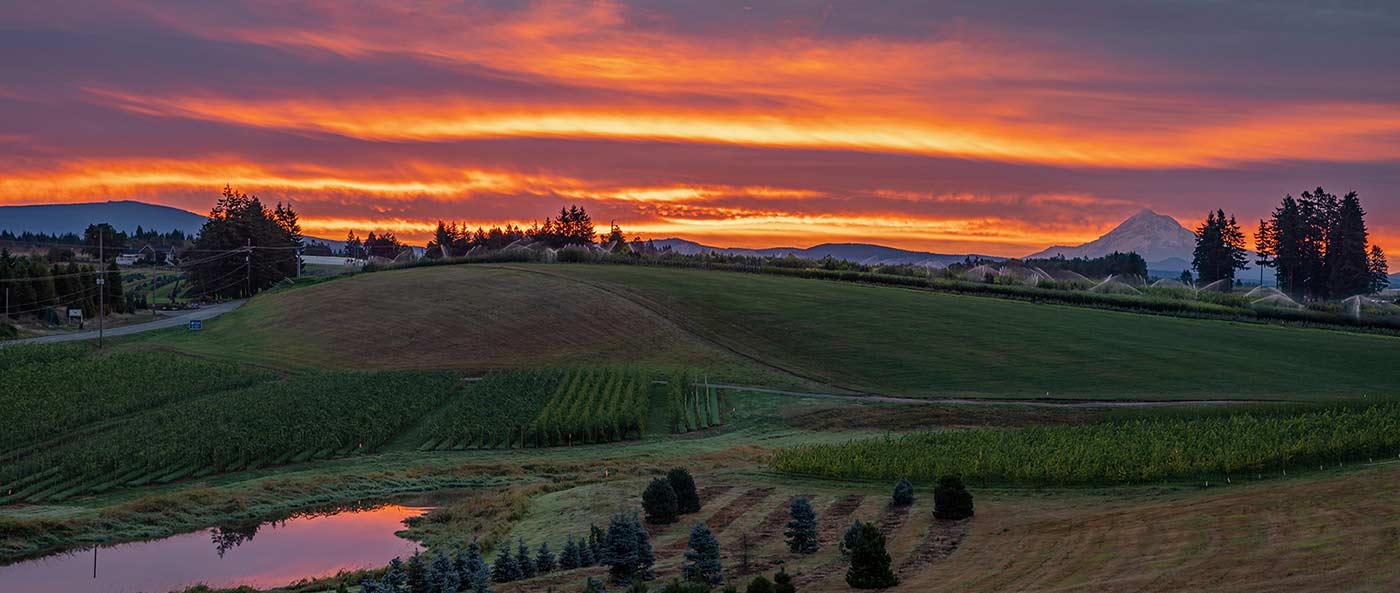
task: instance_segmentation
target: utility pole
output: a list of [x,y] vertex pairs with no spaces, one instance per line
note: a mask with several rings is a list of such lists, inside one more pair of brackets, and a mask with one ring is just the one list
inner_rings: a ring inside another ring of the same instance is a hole
[[251,298],[251,268],[250,264],[251,248],[251,238],[248,238],[245,250],[245,273],[246,279],[245,298]]
[[103,248],[103,236],[102,227],[98,225],[99,237],[99,254],[98,273],[96,281],[98,289],[99,327],[99,350],[103,347],[105,313],[105,287],[106,273],[104,264],[105,260]]

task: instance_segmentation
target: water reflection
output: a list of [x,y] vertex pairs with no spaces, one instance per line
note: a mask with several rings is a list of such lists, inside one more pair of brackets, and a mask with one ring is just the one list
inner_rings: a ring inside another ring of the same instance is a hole
[[227,525],[153,541],[114,545],[93,550],[56,555],[0,567],[0,591],[34,593],[162,593],[200,583],[216,587],[250,586],[264,588],[286,585],[299,579],[332,575],[339,571],[382,566],[390,558],[410,555],[419,548],[414,542],[393,535],[404,527],[403,520],[423,514],[428,508],[391,505],[376,508],[328,513],[304,514],[275,522],[250,525]]

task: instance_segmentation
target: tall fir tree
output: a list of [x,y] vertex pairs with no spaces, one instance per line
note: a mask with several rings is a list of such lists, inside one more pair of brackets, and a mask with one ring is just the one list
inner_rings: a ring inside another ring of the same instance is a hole
[[613,516],[604,538],[602,554],[598,561],[608,567],[610,580],[615,584],[628,585],[638,578],[639,564],[638,537],[637,532],[641,527],[626,514],[618,514]]
[[688,548],[684,553],[685,562],[682,568],[682,574],[685,579],[691,581],[701,581],[716,585],[723,583],[723,570],[720,560],[720,545],[712,532],[704,523],[697,523],[692,527],[689,537]]
[[1222,209],[1208,214],[1207,220],[1196,230],[1197,238],[1192,265],[1195,270],[1201,283],[1207,285],[1223,280],[1233,280],[1235,271],[1247,267],[1248,260],[1246,254],[1244,235],[1233,216],[1227,217]]
[[520,568],[516,561],[507,543],[497,555],[492,567],[492,578],[495,582],[502,583],[511,582],[517,580],[521,577]]
[[1387,259],[1385,254],[1381,247],[1372,245],[1368,253],[1368,268],[1371,278],[1370,292],[1378,292],[1385,289],[1390,286],[1389,271]]
[[529,549],[525,544],[522,538],[518,542],[516,558],[516,563],[519,568],[520,578],[526,579],[534,577],[537,573],[533,557],[531,555]]
[[406,581],[407,593],[429,593],[427,577],[427,563],[420,552],[415,552],[409,559],[406,565]]
[[563,570],[571,570],[583,566],[580,562],[578,543],[577,543],[570,534],[558,558],[559,569]]
[[1346,194],[1340,201],[1333,221],[1328,230],[1325,259],[1328,276],[1327,286],[1329,298],[1341,299],[1355,295],[1370,292],[1372,281],[1368,267],[1368,234],[1364,219],[1365,213],[1360,203],[1357,193],[1353,191]]
[[546,574],[551,572],[555,569],[556,563],[555,555],[552,552],[547,542],[543,542],[539,545],[535,561],[535,565],[536,571],[540,574]]
[[786,542],[790,551],[797,553],[808,554],[816,552],[819,548],[817,529],[816,515],[808,500],[800,497],[793,500],[789,509],[790,519],[786,524],[784,533]]

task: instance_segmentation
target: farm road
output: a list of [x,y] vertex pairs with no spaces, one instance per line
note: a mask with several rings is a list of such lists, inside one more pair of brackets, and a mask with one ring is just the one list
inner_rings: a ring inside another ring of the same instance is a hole
[[[244,303],[246,299],[216,304],[186,313],[148,322],[117,327],[107,329],[102,333],[107,337],[114,337],[173,327],[183,326],[192,320],[207,320],[236,309]],[[42,344],[97,339],[98,330],[84,331],[4,341],[0,341],[0,348],[29,344]]]

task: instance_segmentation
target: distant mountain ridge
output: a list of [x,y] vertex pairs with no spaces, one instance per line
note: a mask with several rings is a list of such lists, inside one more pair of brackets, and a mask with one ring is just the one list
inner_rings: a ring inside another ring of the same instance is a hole
[[[133,233],[138,226],[144,229],[167,232],[178,229],[194,238],[208,220],[206,216],[177,208],[129,200],[60,204],[0,206],[0,231],[58,234],[72,233],[81,235],[90,224],[106,222],[119,231]],[[343,247],[344,241],[307,236],[303,238],[307,244],[325,244],[335,250]]]
[[[947,254],[907,250],[871,244],[857,243],[827,243],[805,248],[785,247],[763,248],[731,248],[710,246],[679,238],[665,238],[653,242],[659,248],[669,247],[675,252],[688,255],[713,252],[725,255],[760,257],[785,257],[790,256],[814,259],[821,259],[828,256],[837,259],[868,265],[916,265],[939,268],[962,261],[970,255],[964,254]],[[1007,258],[973,254],[970,257],[998,261]]]
[[164,232],[180,230],[191,236],[197,233],[207,220],[206,216],[176,208],[135,201],[124,200],[102,202],[9,206],[0,206],[0,229],[18,233],[26,231],[37,233],[56,234],[74,233],[81,235],[90,223],[107,222],[120,231],[131,233],[139,226],[147,230],[153,229]]

